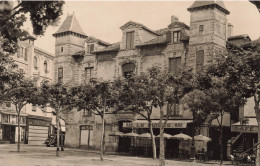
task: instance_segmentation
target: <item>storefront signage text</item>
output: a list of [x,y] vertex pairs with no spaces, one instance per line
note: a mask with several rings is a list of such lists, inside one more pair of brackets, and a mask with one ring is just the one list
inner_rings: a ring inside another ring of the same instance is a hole
[[[137,123],[125,122],[124,124],[123,122],[123,127],[128,128],[147,128],[149,127],[147,123]],[[186,128],[187,124],[188,123],[167,123],[165,127],[166,128]],[[153,123],[152,126],[154,128],[160,128],[160,124],[158,123]]]
[[242,125],[240,126],[231,126],[231,131],[233,132],[237,132],[252,133],[257,133],[258,131],[258,130],[257,126],[250,126]]
[[28,119],[28,121],[29,125],[38,126],[49,126],[50,124],[50,122],[36,119]]

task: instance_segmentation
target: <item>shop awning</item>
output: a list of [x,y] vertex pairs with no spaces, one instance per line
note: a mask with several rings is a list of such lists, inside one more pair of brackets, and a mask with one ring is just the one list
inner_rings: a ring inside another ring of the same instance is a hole
[[240,122],[238,122],[234,124],[231,125],[231,131],[234,132],[250,133],[257,133],[258,131],[258,126],[256,118],[246,118],[244,119]]
[[[168,120],[165,128],[185,128],[187,127],[187,123],[191,123],[193,121],[191,120],[183,120],[179,119],[181,120]],[[148,121],[146,120],[135,120],[137,121],[129,122],[125,122],[123,123],[123,127],[128,128],[146,128],[150,127],[148,125]],[[152,124],[153,128],[160,128],[159,121],[160,120],[152,120]]]
[[[61,119],[60,118],[61,130],[65,132],[65,121]],[[56,116],[53,116],[52,119],[52,125],[56,126]]]

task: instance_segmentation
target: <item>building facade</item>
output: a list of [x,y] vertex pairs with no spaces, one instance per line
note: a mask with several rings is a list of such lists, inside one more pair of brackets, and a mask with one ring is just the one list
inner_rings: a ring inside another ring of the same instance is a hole
[[[18,42],[19,47],[17,53],[11,56],[15,62],[18,66],[17,70],[22,73],[24,73],[26,77],[34,80],[38,86],[42,80],[48,80],[52,82],[53,77],[54,59],[54,55],[33,45],[36,38],[30,36],[27,38],[25,38]],[[52,114],[50,109],[48,108],[41,109],[31,104],[26,104],[21,112],[21,131],[20,129],[21,142],[33,145],[43,145],[51,130]],[[18,121],[17,114],[15,108],[11,103],[7,101],[7,102],[2,104],[0,108],[1,119],[0,120],[1,124],[0,135],[0,140],[12,143],[16,143],[18,140]]]
[[[80,26],[74,14],[67,17],[57,32],[52,35],[56,38],[55,47],[54,72],[54,81],[66,83],[72,86],[78,84],[83,83],[92,77],[101,78],[104,80],[111,81],[118,77],[124,77],[131,73],[139,74],[146,71],[150,66],[157,65],[171,72],[177,74],[181,68],[192,68],[197,72],[205,65],[212,63],[217,56],[226,50],[226,42],[228,37],[232,36],[232,25],[228,24],[227,17],[229,13],[222,1],[195,1],[192,6],[187,9],[190,13],[190,26],[180,21],[177,16],[172,16],[168,27],[157,30],[152,30],[144,25],[133,21],[129,21],[120,27],[122,31],[122,38],[119,42],[110,44],[94,37],[86,35]],[[66,124],[66,136],[65,143],[67,146],[76,147],[99,148],[100,139],[101,119],[97,116],[91,115],[90,111],[78,111],[74,110],[67,114],[62,115]],[[148,131],[148,127],[140,116],[129,112],[125,112],[114,115],[108,115],[106,130],[106,149],[114,151],[120,149],[123,151],[130,148],[131,138],[124,138],[110,137],[109,134],[117,131],[124,132],[130,132],[133,130],[140,134]],[[181,104],[175,113],[173,111],[169,121],[169,127],[165,129],[165,132],[171,134],[185,133],[189,134],[189,125],[192,121],[192,114],[188,111],[183,111]],[[154,128],[155,135],[159,135],[158,121],[159,115],[156,109],[152,117],[155,123]],[[173,149],[179,144],[173,141],[167,141],[168,150]],[[209,126],[205,126],[201,132],[204,136],[209,136]],[[231,121],[229,115],[225,116]],[[228,127],[230,128],[230,122]]]

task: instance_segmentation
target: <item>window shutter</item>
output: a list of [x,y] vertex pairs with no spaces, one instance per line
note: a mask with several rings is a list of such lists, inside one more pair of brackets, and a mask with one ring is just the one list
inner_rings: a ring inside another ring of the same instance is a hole
[[91,44],[90,49],[90,54],[93,50],[94,52],[94,44]]
[[129,48],[134,48],[134,34],[136,33],[132,32],[131,33],[131,47]]
[[169,43],[171,42],[172,34],[172,32],[171,31],[167,31],[166,34],[166,42]]

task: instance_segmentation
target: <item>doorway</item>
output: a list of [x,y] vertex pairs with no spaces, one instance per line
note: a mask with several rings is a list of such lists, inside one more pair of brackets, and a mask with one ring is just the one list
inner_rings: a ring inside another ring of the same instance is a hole
[[10,141],[10,143],[15,143],[15,126],[5,125],[3,125],[3,141]]

